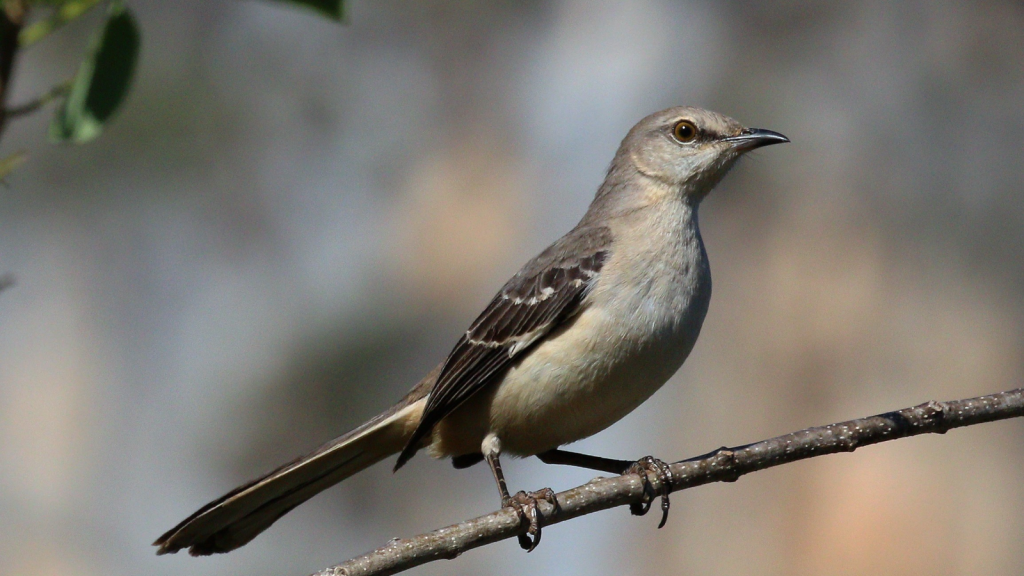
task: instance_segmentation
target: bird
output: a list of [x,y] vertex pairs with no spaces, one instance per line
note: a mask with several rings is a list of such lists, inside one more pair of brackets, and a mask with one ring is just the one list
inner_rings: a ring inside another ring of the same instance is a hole
[[[642,404],[678,370],[694,347],[710,305],[712,286],[710,266],[697,221],[700,204],[745,152],[790,140],[776,131],[749,128],[722,114],[694,107],[672,107],[640,119],[622,141],[593,200],[580,222],[514,274],[461,336],[448,355],[395,405],[349,432],[203,506],[154,542],[160,555],[186,549],[195,556],[227,552],[243,546],[292,509],[323,490],[396,453],[395,472],[421,449],[436,458],[450,458],[457,469],[487,461],[498,487],[502,507],[513,507],[528,527],[519,542],[530,551],[540,542],[539,499],[558,505],[551,489],[509,495],[499,456],[536,457],[547,463],[574,465],[619,474],[635,471],[648,486],[648,470],[662,480],[662,526],[668,511],[666,465],[650,456],[632,462],[569,452],[561,447],[602,431]],[[632,507],[635,514],[645,513],[650,503]]]

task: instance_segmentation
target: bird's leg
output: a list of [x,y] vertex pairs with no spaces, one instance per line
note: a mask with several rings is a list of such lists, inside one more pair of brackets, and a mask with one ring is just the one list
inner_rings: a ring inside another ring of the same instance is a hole
[[529,523],[529,527],[526,533],[518,535],[519,545],[529,553],[539,545],[541,538],[541,523],[543,519],[538,507],[538,501],[542,499],[547,501],[557,508],[558,504],[552,489],[546,488],[533,492],[518,491],[515,495],[510,495],[507,486],[501,467],[499,458],[501,449],[500,441],[495,434],[489,434],[485,439],[482,445],[482,451],[485,459],[490,467],[500,493],[502,507],[512,507],[522,520]]
[[639,475],[643,483],[645,497],[644,501],[631,504],[630,510],[633,515],[642,516],[648,512],[655,496],[653,487],[647,474],[652,471],[660,483],[662,518],[658,527],[663,527],[667,521],[670,504],[669,496],[673,479],[670,467],[662,461],[652,456],[647,456],[636,461],[617,460],[557,449],[553,449],[536,455],[541,461],[550,464],[569,465],[616,474],[634,473]]
[[558,449],[553,449],[536,455],[543,462],[548,464],[567,465],[606,472],[613,474],[623,474],[634,463],[633,461],[612,459],[569,451]]

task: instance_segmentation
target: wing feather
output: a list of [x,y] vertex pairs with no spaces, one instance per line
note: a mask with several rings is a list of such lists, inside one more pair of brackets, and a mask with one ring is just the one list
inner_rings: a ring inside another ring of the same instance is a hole
[[506,284],[469,328],[450,353],[430,394],[419,425],[399,457],[395,469],[399,468],[420,448],[423,441],[436,424],[474,394],[491,382],[556,327],[579,312],[607,257],[611,238],[607,227],[576,228],[532,260]]

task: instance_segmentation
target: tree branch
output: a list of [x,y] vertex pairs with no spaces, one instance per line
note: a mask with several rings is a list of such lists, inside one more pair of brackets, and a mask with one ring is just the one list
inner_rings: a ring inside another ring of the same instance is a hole
[[[946,402],[930,402],[913,407],[865,418],[800,431],[732,449],[723,448],[711,453],[671,465],[671,492],[715,482],[731,482],[748,473],[808,458],[841,452],[851,452],[862,446],[928,433],[943,433],[954,428],[1024,416],[1024,388],[975,398]],[[528,527],[510,507],[408,539],[394,539],[383,547],[320,572],[315,576],[386,576],[438,559],[452,559],[466,551],[524,533]],[[636,473],[600,479],[557,494],[558,508],[542,500],[539,505],[545,527],[595,512],[629,504],[643,502],[646,498],[642,481]],[[652,474],[649,479],[655,494],[660,493],[659,479]]]
[[10,79],[18,49],[18,36],[24,23],[28,9],[27,0],[4,0],[0,8],[0,131],[2,131],[6,120],[6,102],[9,91]]

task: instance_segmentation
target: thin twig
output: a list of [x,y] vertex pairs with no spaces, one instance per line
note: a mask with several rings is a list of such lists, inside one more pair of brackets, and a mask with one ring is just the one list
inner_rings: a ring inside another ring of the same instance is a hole
[[[851,452],[862,446],[928,433],[944,433],[950,429],[1016,417],[1024,416],[1024,388],[970,399],[946,402],[929,402],[918,406],[865,418],[800,431],[733,449],[722,448],[710,454],[671,465],[671,492],[715,482],[731,482],[748,473],[808,458],[841,452]],[[528,527],[510,507],[499,511],[411,538],[393,540],[383,547],[320,572],[316,576],[381,576],[394,574],[431,561],[455,558],[465,551],[522,534]],[[634,473],[599,479],[556,495],[558,508],[542,500],[538,505],[545,525],[555,524],[598,511],[643,501],[647,498],[640,477]],[[649,479],[655,494],[660,493],[659,479],[652,474]]]
[[98,5],[100,0],[82,0],[74,2],[66,2],[57,7],[49,17],[38,21],[21,30],[18,39],[20,48],[27,48],[72,21],[83,15]]
[[45,93],[30,101],[19,105],[8,108],[5,113],[8,119],[14,118],[32,113],[58,98],[65,96],[70,92],[72,81],[69,80],[55,86]]

